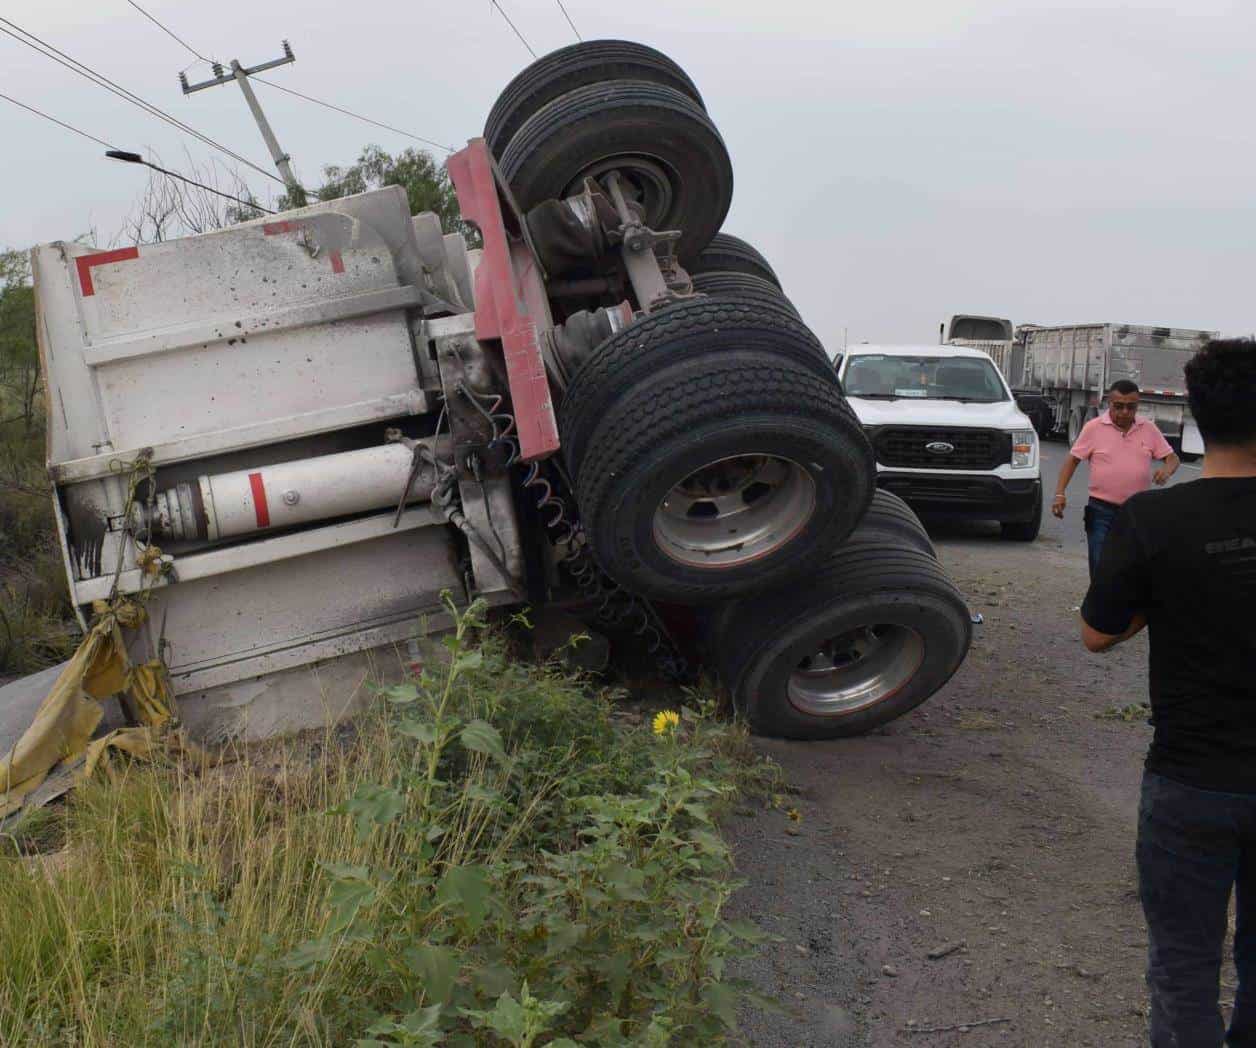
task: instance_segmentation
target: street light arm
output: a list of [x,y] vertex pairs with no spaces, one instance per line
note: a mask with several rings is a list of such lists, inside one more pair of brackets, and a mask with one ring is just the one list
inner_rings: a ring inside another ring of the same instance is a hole
[[236,203],[244,207],[273,215],[275,211],[261,206],[253,201],[247,201],[178,173],[163,168],[146,160],[140,154],[123,150],[109,150],[105,152],[106,157],[124,162],[145,166],[167,177],[175,179]]

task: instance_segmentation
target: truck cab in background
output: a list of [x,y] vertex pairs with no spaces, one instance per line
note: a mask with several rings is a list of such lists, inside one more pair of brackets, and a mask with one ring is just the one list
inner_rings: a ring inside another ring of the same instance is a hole
[[1003,317],[967,314],[954,314],[941,326],[939,342],[949,345],[962,345],[978,349],[991,358],[1007,382],[1017,405],[1030,420],[1040,438],[1046,439],[1055,428],[1055,407],[1039,390],[1023,387],[1021,383],[1024,368],[1025,334],[1033,325],[1014,326],[1011,320]]
[[1011,321],[1005,318],[992,316],[963,314],[956,314],[949,317],[942,328],[940,342],[945,343],[960,343],[973,341],[992,342],[1011,342],[1015,335],[1015,329]]
[[1029,542],[1037,538],[1043,514],[1038,436],[1031,421],[1019,407],[999,369],[982,349],[953,345],[880,346],[863,344],[849,348],[836,366],[848,400],[872,442],[876,458],[878,487],[904,499],[922,516],[999,521],[1005,538]]

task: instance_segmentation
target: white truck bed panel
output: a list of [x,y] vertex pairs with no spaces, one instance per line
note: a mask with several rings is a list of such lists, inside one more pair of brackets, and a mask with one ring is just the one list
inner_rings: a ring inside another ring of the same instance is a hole
[[[321,552],[182,583],[155,591],[148,604],[154,629],[160,629],[164,619],[167,638],[176,638],[166,657],[179,692],[195,687],[209,670],[231,665],[237,676],[254,676],[266,670],[280,653],[351,637],[358,631],[401,621],[412,623],[424,611],[439,611],[441,590],[450,588],[461,601],[465,600],[453,548],[440,528],[394,532],[379,539],[338,548],[334,556]],[[341,644],[337,650],[351,650],[352,645]]]
[[[124,455],[145,446],[167,445],[269,420],[289,420],[268,436],[273,440],[319,430],[318,414],[353,409],[340,425],[380,416],[374,405],[404,405],[421,414],[427,408],[405,310],[419,303],[422,272],[404,191],[392,188],[194,237],[103,252],[77,244],[52,244],[35,252],[35,272],[42,312],[53,319],[45,338],[49,385],[61,405],[73,403],[76,417],[52,411],[49,464],[56,466],[104,450]],[[86,410],[99,416],[90,426],[80,416]]]
[[270,334],[261,334],[195,349],[125,360],[97,368],[107,428],[116,448],[135,448],[174,441],[256,423],[261,416],[292,419],[299,429],[304,413],[406,396],[422,405],[404,314],[395,312]]
[[[148,587],[148,626],[134,638],[132,657],[151,658],[162,640],[177,694],[188,698],[190,717],[248,702],[253,722],[297,726],[322,712],[318,706],[281,713],[261,706],[293,704],[306,687],[302,666],[407,640],[429,623],[446,625],[442,591],[464,604],[472,591],[497,604],[517,599],[518,585],[497,566],[522,574],[521,542],[508,478],[494,474],[482,485],[459,475],[459,505],[494,556],[467,542],[434,507],[418,501],[394,524],[392,510],[410,474],[409,445],[386,443],[385,424],[424,439],[438,426],[432,390],[441,388],[436,346],[475,338],[475,319],[457,285],[471,286],[464,243],[444,236],[434,215],[410,217],[405,191],[392,187],[195,237],[107,251],[61,242],[33,252],[40,348],[49,406],[48,460],[74,604],[83,617],[93,602]],[[168,499],[178,496],[180,522],[210,511],[190,494],[202,474],[233,478],[244,513],[229,536],[214,529],[171,530]],[[142,452],[156,470],[154,488],[167,508],[164,524],[148,504],[124,514],[131,466]],[[155,581],[139,569],[140,519],[158,520],[155,540],[172,571]],[[391,463],[377,497],[362,497],[363,457]]]

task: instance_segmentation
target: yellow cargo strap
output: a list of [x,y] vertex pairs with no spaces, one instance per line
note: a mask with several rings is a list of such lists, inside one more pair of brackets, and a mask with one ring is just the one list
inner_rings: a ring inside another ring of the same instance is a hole
[[[181,753],[198,757],[202,755],[177,726],[175,703],[166,668],[158,658],[135,666],[128,657],[122,631],[136,629],[146,620],[144,606],[128,598],[94,604],[95,622],[39,707],[32,724],[0,762],[0,820],[21,810],[29,795],[55,771],[71,771],[83,759],[75,781],[81,781],[98,769],[107,770],[113,750],[146,759]],[[139,726],[118,729],[96,740],[91,739],[103,716],[102,703],[115,695],[126,704]]]

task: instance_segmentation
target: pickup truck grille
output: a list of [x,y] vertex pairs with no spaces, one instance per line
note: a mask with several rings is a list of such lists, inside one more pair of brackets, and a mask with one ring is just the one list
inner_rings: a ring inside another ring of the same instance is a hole
[[[887,427],[876,432],[873,441],[877,461],[885,466],[898,468],[964,470],[989,470],[1011,461],[1011,439],[1009,434],[996,430],[911,427]],[[931,444],[950,445],[953,450],[947,452],[941,449],[929,450]]]

